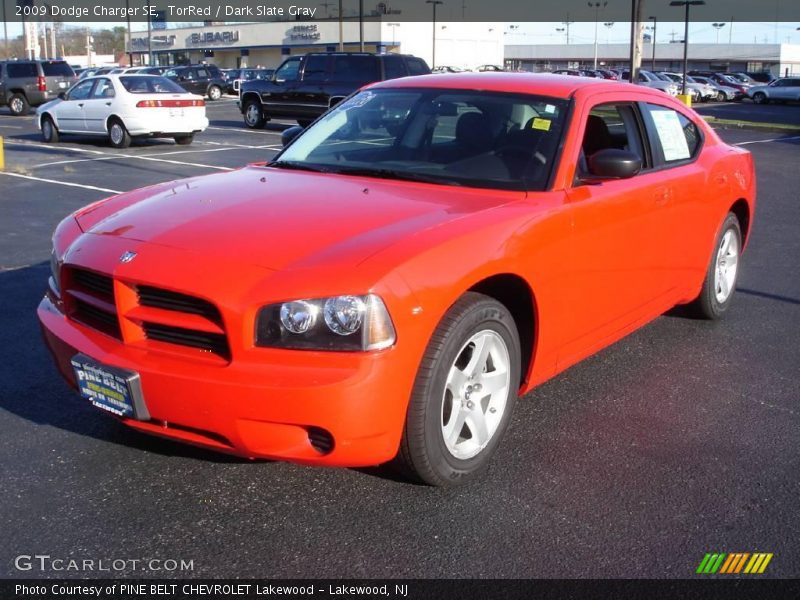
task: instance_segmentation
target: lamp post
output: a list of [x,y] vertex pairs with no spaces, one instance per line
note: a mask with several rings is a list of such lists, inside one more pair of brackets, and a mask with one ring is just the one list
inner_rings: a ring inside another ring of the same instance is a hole
[[689,14],[690,6],[706,5],[705,0],[672,0],[670,6],[685,6],[685,24],[684,47],[683,68],[682,91],[682,95],[686,97],[687,83],[688,59],[689,29]]
[[610,43],[609,42],[609,33],[611,29],[614,26],[615,22],[604,22],[604,25],[606,28],[607,33],[606,38],[606,44]]
[[567,13],[567,20],[561,23],[565,26],[561,28],[557,28],[557,31],[561,32],[565,32],[566,38],[566,44],[569,45],[570,41],[570,25],[575,22],[569,20],[569,13]]
[[8,38],[7,28],[6,9],[6,0],[0,0],[2,3],[3,23],[4,31],[4,46],[5,52],[4,59],[10,59],[9,45]]
[[712,23],[712,27],[714,27],[716,31],[716,43],[719,44],[719,37],[720,29],[724,27],[727,24],[723,22],[716,22]]
[[364,52],[365,48],[364,47],[364,7],[363,0],[359,0],[359,44],[360,52]]
[[432,5],[432,60],[431,69],[435,69],[435,56],[436,34],[436,9],[437,5],[443,4],[443,0],[426,0],[426,3]]
[[338,48],[339,52],[344,52],[343,35],[343,13],[342,0],[338,0],[338,27],[339,41]]
[[391,22],[386,25],[392,28],[392,47],[396,46],[395,45],[395,28],[400,26],[400,23],[391,23]]
[[652,51],[651,70],[655,72],[656,66],[655,67],[656,54],[656,44],[657,22],[657,16],[651,16],[647,19],[653,21],[653,26],[652,47]]
[[589,7],[593,7],[595,10],[594,54],[594,65],[593,67],[596,71],[598,60],[598,21],[599,11],[601,7],[604,8],[607,6],[608,2],[607,1],[601,2],[589,2],[587,3]]

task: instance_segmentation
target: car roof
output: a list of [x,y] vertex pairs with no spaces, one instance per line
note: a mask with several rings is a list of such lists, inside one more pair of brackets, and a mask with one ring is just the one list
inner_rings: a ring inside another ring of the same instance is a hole
[[568,98],[580,89],[591,87],[597,91],[619,91],[623,85],[639,91],[649,89],[643,87],[600,78],[576,77],[567,75],[499,72],[493,73],[473,73],[468,72],[444,75],[425,75],[388,80],[368,86],[373,89],[384,88],[444,88],[519,93],[535,93],[555,97]]

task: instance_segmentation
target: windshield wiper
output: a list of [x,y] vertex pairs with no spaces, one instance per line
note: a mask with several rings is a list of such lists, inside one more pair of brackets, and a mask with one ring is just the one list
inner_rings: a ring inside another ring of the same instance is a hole
[[333,171],[329,168],[313,165],[297,161],[289,161],[279,160],[277,161],[272,161],[266,164],[267,167],[271,167],[315,172],[324,173],[328,173]]
[[335,172],[347,175],[363,176],[420,182],[456,186],[461,186],[462,184],[456,181],[438,176],[397,170],[379,168],[342,167],[332,170]]

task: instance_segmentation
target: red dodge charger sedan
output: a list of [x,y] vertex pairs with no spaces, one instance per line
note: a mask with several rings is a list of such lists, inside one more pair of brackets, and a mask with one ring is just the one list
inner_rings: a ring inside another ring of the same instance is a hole
[[169,182],[117,195],[89,206],[62,220],[53,237],[52,276],[38,312],[46,340],[63,375],[87,400],[141,431],[244,456],[322,465],[359,466],[395,461],[411,476],[433,485],[457,485],[475,478],[486,466],[507,427],[516,397],[679,304],[691,304],[700,315],[717,319],[729,308],[754,212],[755,178],[750,153],[725,144],[695,112],[657,90],[594,79],[538,75],[485,73],[403,78],[366,87],[332,109],[304,131],[285,131],[286,146],[273,160],[226,173]]

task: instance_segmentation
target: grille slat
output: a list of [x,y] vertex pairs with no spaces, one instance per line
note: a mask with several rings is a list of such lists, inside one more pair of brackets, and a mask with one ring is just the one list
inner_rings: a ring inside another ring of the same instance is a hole
[[100,331],[121,340],[121,332],[118,320],[116,314],[109,313],[81,300],[76,299],[74,311],[72,315],[74,319]]
[[192,347],[211,352],[227,359],[231,358],[226,336],[222,334],[211,333],[154,323],[146,322],[142,325],[147,339]]
[[145,306],[200,315],[220,325],[222,321],[220,313],[216,306],[202,299],[184,294],[154,287],[141,285],[137,289],[140,305]]
[[94,272],[81,269],[72,269],[72,275],[74,282],[86,290],[97,294],[105,299],[113,299],[114,295],[113,288],[113,280],[109,277]]

